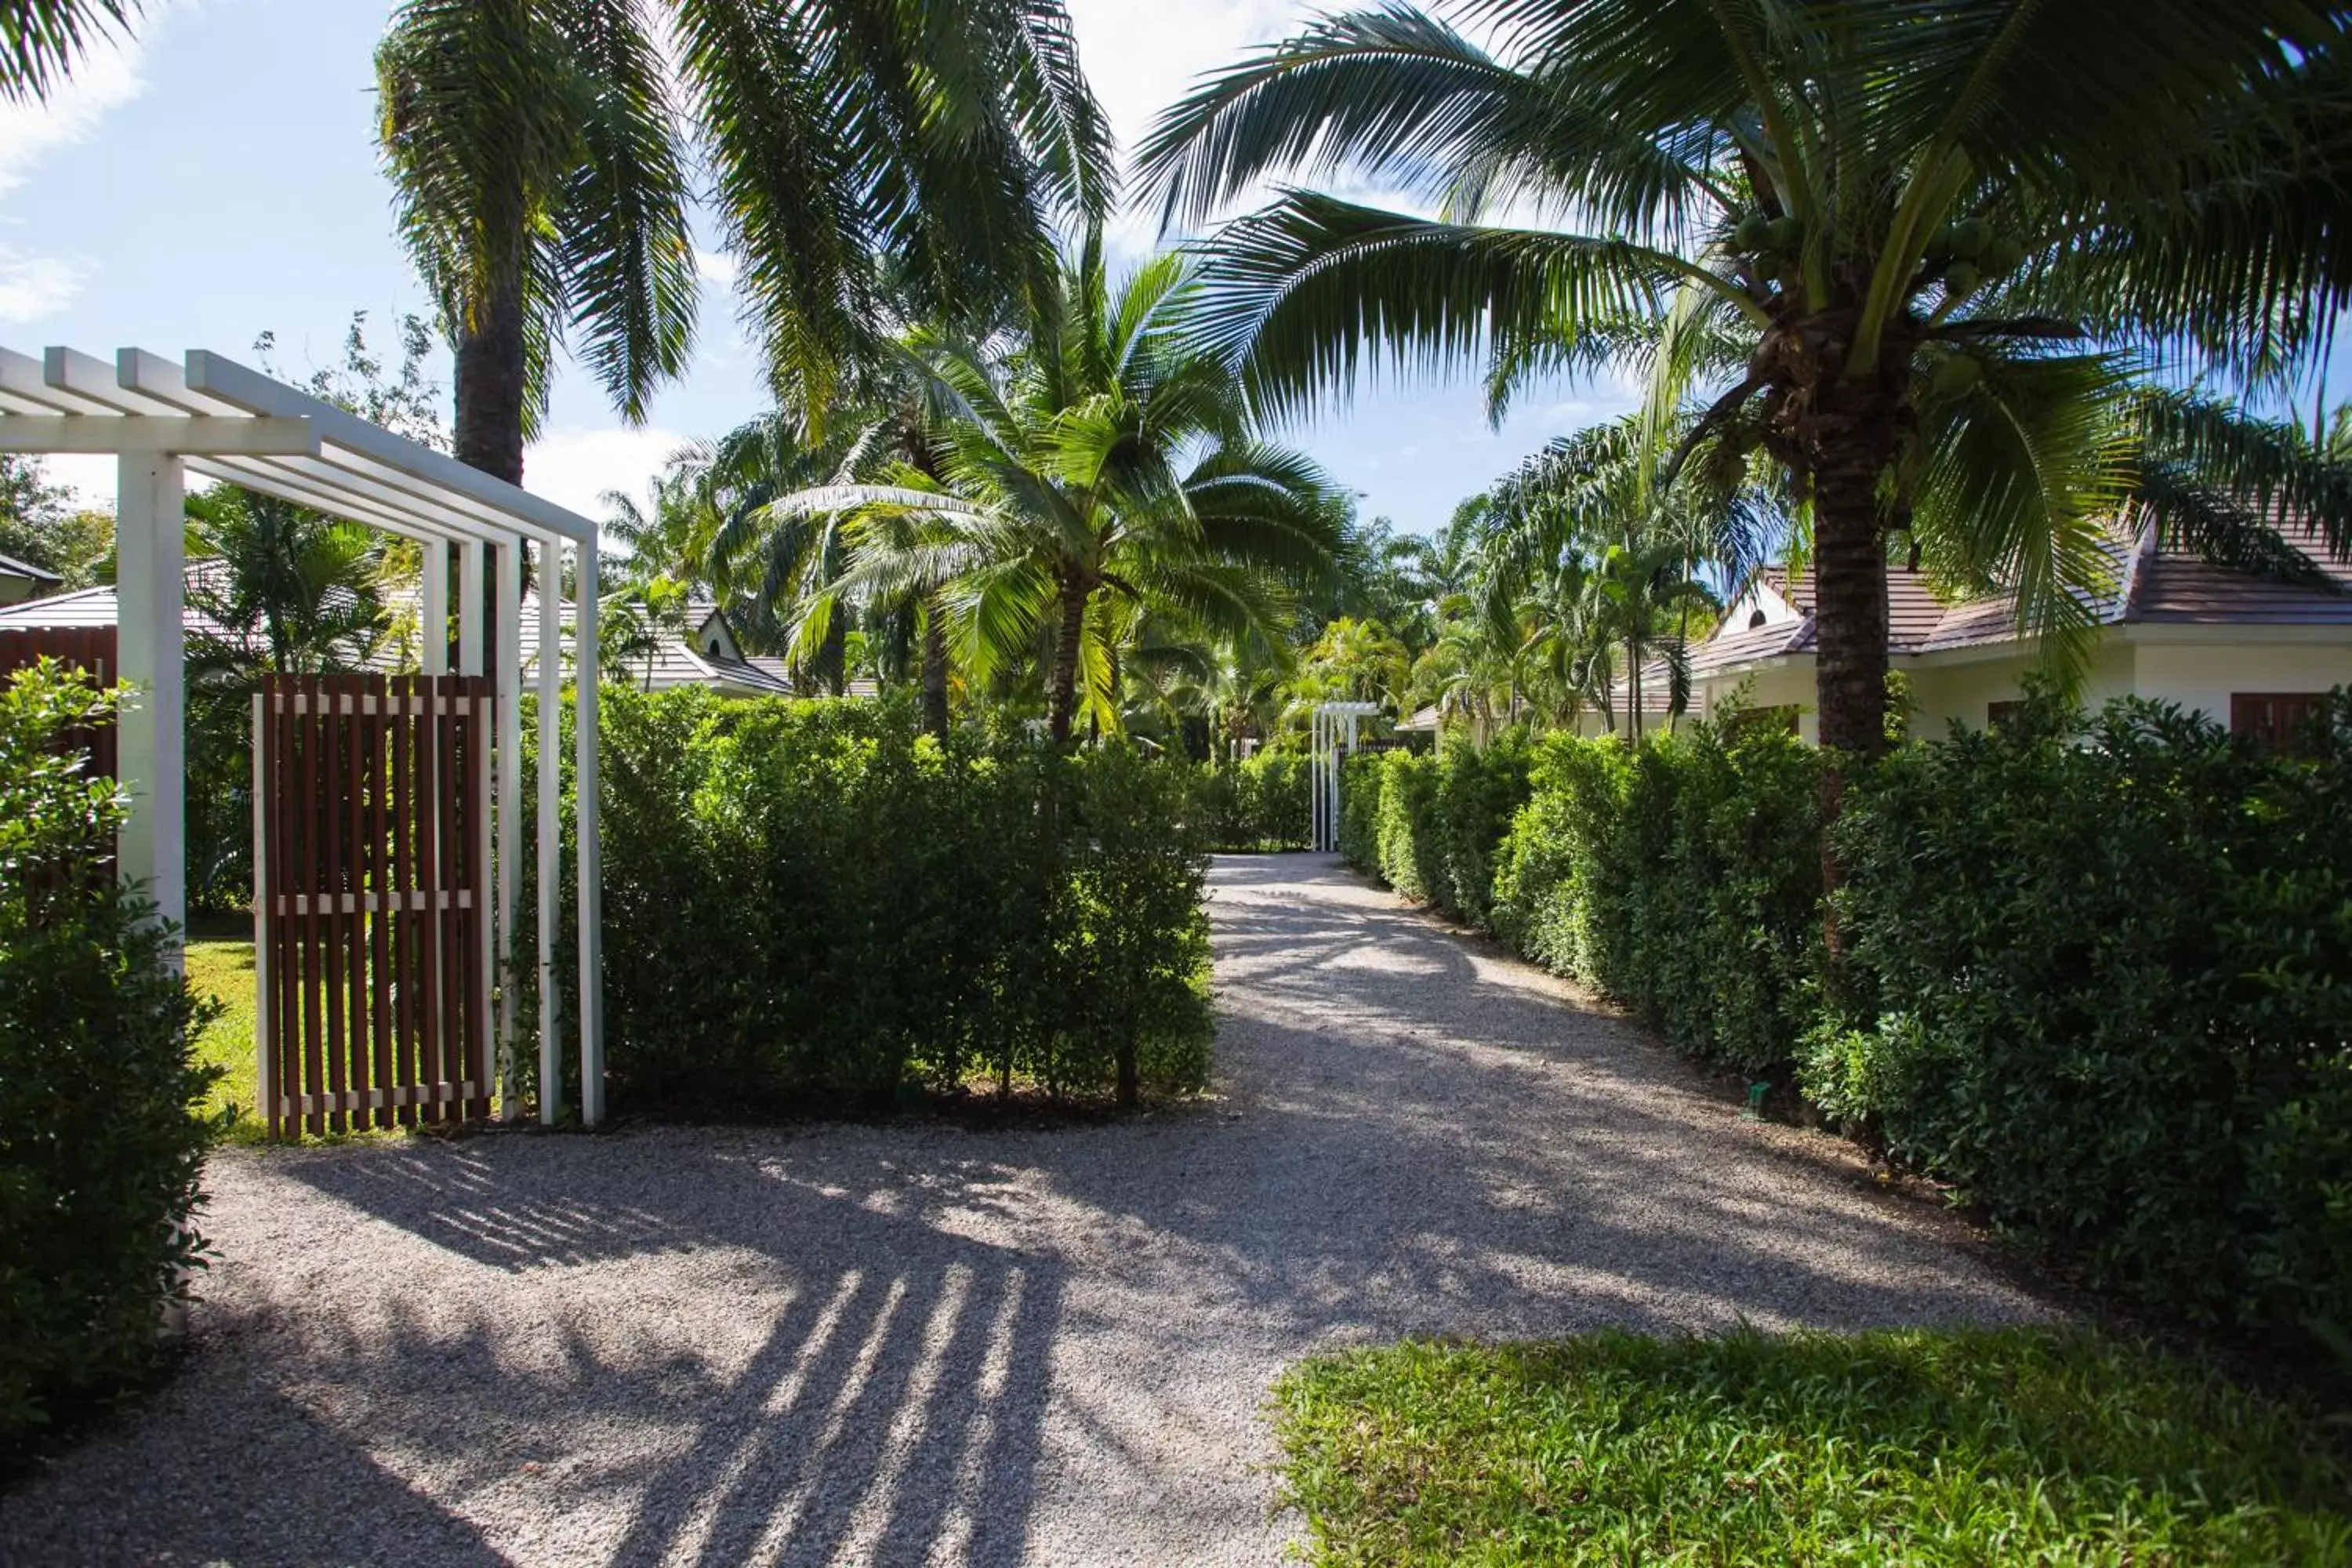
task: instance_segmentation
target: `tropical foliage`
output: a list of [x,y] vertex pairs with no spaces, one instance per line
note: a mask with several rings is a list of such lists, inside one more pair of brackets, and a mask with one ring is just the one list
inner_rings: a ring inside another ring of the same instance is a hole
[[46,660],[0,683],[0,1444],[17,1437],[80,1403],[106,1397],[154,1364],[161,1309],[187,1293],[186,1269],[200,1263],[205,1241],[193,1225],[202,1159],[219,1125],[197,1113],[213,1074],[194,1066],[191,1046],[205,1016],[170,958],[176,934],[161,926],[144,898],[89,869],[110,855],[128,803],[112,781],[90,776],[82,736],[112,720],[118,698]]
[[1258,439],[1237,379],[1175,330],[1191,282],[1180,258],[1157,258],[1113,287],[1092,244],[1062,271],[1057,292],[1029,334],[1008,351],[918,331],[904,346],[953,413],[935,426],[936,472],[901,463],[875,483],[815,486],[772,505],[773,515],[845,519],[845,566],[802,616],[801,638],[824,637],[835,602],[928,595],[946,613],[958,661],[984,686],[1042,648],[1047,732],[1066,742],[1081,711],[1108,733],[1121,730],[1122,650],[1149,646],[1152,621],[1251,649],[1279,649],[1291,618],[1286,586],[1328,569],[1339,542],[1319,471],[1303,456]]
[[1343,850],[1397,887],[1497,931],[1529,957],[1620,997],[1685,1051],[1769,1082],[1794,1079],[1821,1111],[1868,1133],[1895,1161],[1947,1181],[2006,1228],[2068,1253],[2092,1280],[2301,1350],[2352,1344],[2342,1302],[2352,1298],[2351,961],[2343,918],[2352,870],[2343,798],[2352,784],[2352,707],[2342,695],[2301,756],[2269,755],[2202,717],[2130,699],[2087,719],[2046,698],[1995,731],[1909,743],[1846,778],[1846,805],[1832,831],[1848,874],[1832,895],[1843,954],[1832,970],[1822,940],[1822,754],[1772,725],[1707,722],[1642,749],[1559,735],[1541,742],[1517,816],[1497,811],[1497,781],[1528,775],[1516,749],[1358,760],[1349,775]]
[[[1143,179],[1171,219],[1202,221],[1265,180],[1357,181],[1433,205],[1433,218],[1296,188],[1220,230],[1203,292],[1202,339],[1246,365],[1255,396],[1284,410],[1352,379],[1368,351],[1419,366],[1479,360],[1498,409],[1533,376],[1639,353],[1651,366],[1653,426],[1693,418],[1675,452],[1721,472],[1766,458],[1785,484],[1818,588],[1822,737],[1864,757],[1884,747],[1886,662],[1884,580],[1890,541],[1908,540],[1951,577],[2002,584],[2065,664],[2087,636],[2081,591],[2105,581],[2100,522],[2132,489],[2134,365],[2215,366],[2252,378],[2277,375],[2318,344],[2352,281],[2341,247],[2340,139],[2325,132],[2343,69],[2339,15],[2312,4],[1920,7],[1810,0],[1726,6],[1696,0],[1482,0],[1459,7],[1495,44],[1402,3],[1334,15],[1219,73],[1167,112],[1142,153]],[[2210,544],[2212,513],[2183,518],[2150,496],[2168,529]],[[2352,541],[2341,510],[2305,512],[2339,554]]]
[[1053,1099],[1135,1100],[1201,1088],[1208,1061],[1202,829],[1183,774],[1113,746],[1073,755],[1029,739],[959,729],[944,746],[919,732],[906,704],[730,702],[693,689],[644,696],[615,689],[604,708],[604,915],[611,932],[604,977],[609,1069],[617,1110],[725,1111],[890,1104],[900,1092],[957,1098],[980,1089],[1029,1089]]

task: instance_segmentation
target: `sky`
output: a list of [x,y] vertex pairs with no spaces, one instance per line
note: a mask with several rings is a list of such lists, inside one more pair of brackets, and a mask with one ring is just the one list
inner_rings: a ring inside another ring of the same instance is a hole
[[[47,107],[0,106],[0,343],[26,353],[64,343],[106,357],[130,344],[173,355],[201,347],[249,362],[256,335],[274,332],[278,369],[294,379],[336,362],[352,312],[365,309],[389,347],[393,320],[430,306],[394,236],[390,189],[375,161],[372,54],[391,7],[380,0],[153,0],[135,44],[93,56]],[[1490,428],[1475,379],[1372,384],[1281,435],[1315,455],[1340,485],[1360,493],[1362,512],[1423,532],[1545,440],[1633,405],[1625,386],[1559,384],[1525,397],[1501,431]],[[691,369],[656,398],[644,427],[625,427],[590,377],[568,363],[559,376],[544,436],[526,455],[526,487],[598,518],[605,489],[637,491],[678,445],[724,431],[768,405],[757,357],[738,325],[726,259],[706,251],[700,331]],[[1290,30],[1312,6],[1277,0],[1072,0],[1084,64],[1127,146],[1195,77]],[[50,472],[97,505],[111,502],[111,459],[55,458]],[[1139,255],[1156,239],[1150,222],[1130,213],[1113,230],[1114,254]]]

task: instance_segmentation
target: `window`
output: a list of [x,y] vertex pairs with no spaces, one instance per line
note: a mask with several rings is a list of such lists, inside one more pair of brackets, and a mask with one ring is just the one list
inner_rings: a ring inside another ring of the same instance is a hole
[[1760,608],[1751,613],[1747,624],[1748,629],[1755,629],[1762,627],[1767,625],[1767,614]]
[[1987,706],[1987,724],[1989,729],[2000,729],[2017,716],[2025,705],[2021,700],[1990,701]]
[[2230,725],[2232,734],[2251,736],[2266,751],[2291,754],[2304,749],[2306,729],[2326,715],[2329,700],[2327,693],[2232,693]]

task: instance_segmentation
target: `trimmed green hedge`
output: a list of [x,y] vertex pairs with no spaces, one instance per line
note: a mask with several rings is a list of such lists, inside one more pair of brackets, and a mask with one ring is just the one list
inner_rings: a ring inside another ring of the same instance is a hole
[[1309,847],[1310,796],[1308,759],[1301,752],[1261,752],[1233,765],[1199,769],[1195,774],[1198,805],[1211,847],[1223,852],[1301,851]]
[[1529,793],[1529,756],[1525,736],[1512,733],[1484,749],[1457,744],[1439,753],[1392,751],[1349,759],[1342,787],[1342,854],[1376,872],[1398,890],[1472,923],[1487,924],[1495,883],[1494,862],[1502,837]]
[[2204,719],[2142,702],[2117,702],[2086,726],[2063,713],[1903,751],[1852,790],[1836,834],[1852,877],[1837,901],[1851,943],[1851,1005],[1813,1027],[1802,1060],[1805,1091],[1832,1114],[1874,1124],[1893,1152],[1955,1183],[2001,1222],[2074,1250],[2095,1280],[2212,1319],[2289,1335],[2352,1336],[2352,710],[2339,698],[2336,722],[2311,761],[2264,757]]
[[1401,890],[1489,927],[1534,960],[1622,998],[1685,1051],[1748,1073],[1789,1069],[1827,1113],[1873,1131],[1897,1159],[1954,1184],[2004,1226],[2069,1249],[2097,1282],[2284,1340],[2352,1347],[2352,704],[2339,697],[2333,727],[2309,758],[2273,758],[2178,710],[2124,700],[2090,721],[2045,704],[2000,732],[1906,745],[1880,768],[1848,777],[1838,845],[1851,878],[1837,900],[1849,958],[1832,986],[1822,970],[1817,753],[1768,727],[1696,726],[1634,752],[1614,742],[1554,737],[1535,746],[1531,791],[1497,845],[1483,915],[1466,844],[1521,762],[1506,747],[1475,763],[1376,758],[1350,770],[1343,849]]
[[197,1204],[202,1160],[220,1125],[196,1113],[217,1071],[195,1066],[192,1045],[206,1016],[167,956],[176,936],[154,920],[152,902],[89,871],[110,854],[127,805],[112,781],[90,777],[71,736],[110,719],[114,700],[79,674],[43,660],[0,688],[0,1440],[23,1435],[68,1405],[110,1394],[152,1364],[163,1306],[184,1294],[184,1270],[199,1263],[205,1242],[189,1222]]
[[[1066,755],[1023,739],[954,735],[945,746],[919,734],[911,709],[902,703],[735,701],[686,689],[648,695],[610,687],[603,700],[603,882],[608,1071],[614,1110],[715,1112],[886,1100],[918,1084],[936,1093],[1020,1082],[1055,1098],[1188,1093],[1205,1083],[1209,1057],[1203,828],[1187,774],[1114,747]],[[568,934],[560,972],[572,976]]]

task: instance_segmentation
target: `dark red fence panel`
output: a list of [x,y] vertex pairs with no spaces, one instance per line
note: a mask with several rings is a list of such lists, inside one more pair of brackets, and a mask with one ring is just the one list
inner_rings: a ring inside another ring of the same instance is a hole
[[[5,685],[15,671],[47,656],[91,673],[101,686],[111,684],[118,677],[116,629],[110,626],[56,627],[15,627],[0,629],[0,685]],[[69,742],[89,750],[93,775],[117,777],[117,735],[111,724],[86,732],[75,732]]]
[[492,684],[482,677],[271,676],[255,700],[257,965],[262,999],[258,1018],[263,1115],[275,1136],[478,1119],[490,1113],[488,752],[494,734]]

